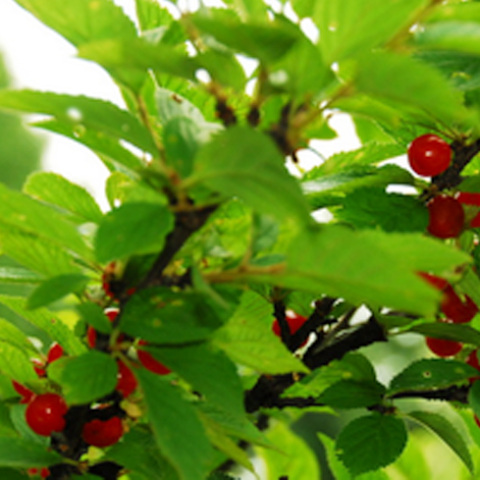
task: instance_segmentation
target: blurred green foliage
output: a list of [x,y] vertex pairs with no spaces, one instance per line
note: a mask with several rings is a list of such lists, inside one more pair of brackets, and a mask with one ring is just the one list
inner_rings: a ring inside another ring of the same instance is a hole
[[[42,150],[43,142],[39,136],[33,134],[25,129],[19,116],[13,114],[0,112],[0,181],[12,188],[20,189],[29,173],[35,170],[39,169]],[[5,88],[11,85],[11,79],[2,55],[0,54],[0,88]]]

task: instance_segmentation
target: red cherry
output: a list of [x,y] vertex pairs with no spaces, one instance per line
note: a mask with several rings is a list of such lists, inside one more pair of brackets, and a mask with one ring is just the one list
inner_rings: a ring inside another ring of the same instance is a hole
[[454,323],[465,323],[469,322],[474,318],[478,311],[478,307],[476,305],[468,295],[465,295],[465,302],[461,299],[450,285],[445,289],[445,293],[441,305],[441,309],[445,316]]
[[22,397],[20,401],[21,404],[26,404],[30,402],[33,398],[35,395],[35,393],[19,383],[12,379],[12,383],[13,387],[18,394]]
[[443,290],[448,287],[448,282],[444,279],[440,277],[424,272],[417,272],[418,275],[425,280],[431,285],[437,289],[439,290]]
[[438,175],[446,170],[449,166],[451,161],[452,153],[451,149],[448,143],[436,135],[432,134],[426,134],[418,137],[411,143],[408,149],[408,159],[411,167],[418,175],[430,177]]
[[476,206],[480,206],[480,193],[464,192],[457,192],[456,196],[455,197],[459,202],[463,204]]
[[459,342],[448,340],[429,337],[424,338],[428,347],[433,353],[440,357],[446,357],[453,356],[460,352],[462,348],[462,344]]
[[[89,326],[87,330],[87,341],[88,345],[92,348],[94,348],[96,344],[97,334],[96,330],[91,326]],[[108,309],[104,311],[105,314],[108,318],[111,323],[115,320],[119,313],[119,309],[117,309],[111,308],[113,309]]]
[[[153,357],[150,353],[144,350],[138,349],[137,351],[138,359],[146,369],[154,373],[161,375],[165,375],[171,373],[171,370]],[[138,345],[149,345],[145,340],[140,340]]]
[[117,376],[117,384],[115,388],[124,398],[128,397],[136,388],[138,384],[137,380],[130,368],[127,367],[121,360],[117,360],[118,371]]
[[82,431],[82,437],[87,444],[98,447],[106,447],[117,443],[123,434],[123,426],[120,417],[113,417],[105,421],[99,419],[95,419],[85,424]]
[[476,228],[480,227],[480,213],[479,213],[471,220],[470,225],[471,228]]
[[445,195],[438,195],[431,200],[428,204],[429,214],[429,224],[427,228],[430,234],[436,237],[443,239],[457,237],[463,228],[465,217],[464,211],[462,206],[455,198]]
[[64,400],[60,395],[53,393],[48,393],[36,396],[32,400],[28,405],[25,414],[27,423],[34,432],[40,435],[46,436],[50,436],[52,432],[61,432],[65,427],[65,421],[64,416],[67,412],[68,408]]
[[47,357],[47,364],[49,364],[57,360],[63,356],[64,352],[63,348],[57,343],[53,343],[48,352]]
[[[290,334],[293,335],[300,329],[307,320],[307,318],[300,315],[294,313],[292,314],[287,313],[286,318],[287,323],[289,327]],[[281,330],[280,325],[277,319],[275,319],[272,325],[272,331],[277,337],[281,338]],[[306,344],[308,340],[305,340],[300,347],[302,347]]]

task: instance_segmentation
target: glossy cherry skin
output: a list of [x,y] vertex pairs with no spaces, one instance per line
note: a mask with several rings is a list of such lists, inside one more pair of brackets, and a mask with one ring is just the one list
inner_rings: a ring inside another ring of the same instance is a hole
[[117,384],[115,388],[124,398],[128,397],[137,388],[138,382],[131,369],[124,364],[121,360],[117,360],[118,371],[117,376]]
[[95,419],[85,424],[82,430],[82,439],[88,444],[92,446],[103,448],[117,443],[123,435],[123,426],[120,417],[113,417],[105,421],[99,419]]
[[[154,373],[161,375],[165,375],[171,373],[171,370],[153,357],[150,353],[142,349],[138,349],[137,352],[138,359],[143,366],[148,370]],[[139,344],[140,346],[149,344],[145,341],[140,339]]]
[[452,156],[452,152],[448,143],[436,135],[432,134],[426,134],[418,137],[410,144],[407,154],[409,163],[412,169],[419,175],[429,177],[438,175],[446,170],[450,164]]
[[[91,326],[89,326],[87,330],[87,341],[88,345],[92,348],[94,348],[96,344],[97,334],[96,330]],[[117,309],[109,309],[104,312],[105,314],[108,318],[110,322],[113,322],[119,314],[119,310]]]
[[65,427],[65,421],[64,416],[67,412],[68,408],[64,400],[60,395],[53,393],[47,393],[33,397],[35,398],[28,404],[25,414],[27,423],[34,432],[40,435],[49,436],[54,432],[61,432]]
[[448,357],[453,356],[460,352],[462,348],[462,344],[459,342],[448,340],[430,337],[426,337],[425,339],[428,348],[435,354],[440,357]]
[[463,301],[450,285],[444,290],[444,296],[441,305],[441,309],[445,316],[454,323],[465,323],[469,322],[474,318],[478,311],[478,307],[476,305],[468,295],[465,295],[465,300]]
[[455,198],[445,195],[438,195],[431,200],[428,204],[429,216],[429,223],[427,229],[430,234],[438,238],[444,239],[457,237],[461,233],[465,219],[464,211],[462,205]]

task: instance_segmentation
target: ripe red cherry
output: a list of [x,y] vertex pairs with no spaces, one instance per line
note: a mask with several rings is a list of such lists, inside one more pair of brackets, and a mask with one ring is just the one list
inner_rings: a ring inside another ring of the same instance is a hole
[[424,338],[428,347],[433,353],[440,357],[448,357],[453,356],[460,352],[462,348],[462,344],[459,342],[448,340],[429,337]]
[[[150,353],[142,349],[138,349],[137,352],[138,359],[143,366],[148,370],[154,373],[161,375],[165,375],[171,373],[171,370],[153,357]],[[140,346],[149,344],[145,341],[140,339],[139,344]]]
[[[94,348],[96,344],[97,334],[96,330],[91,326],[89,326],[87,330],[87,341],[88,345],[92,348]],[[109,309],[104,311],[105,314],[108,318],[110,322],[113,322],[119,314],[119,310],[117,309]]]
[[476,206],[480,206],[480,193],[464,192],[457,192],[456,196],[455,197],[459,202],[463,204]]
[[445,195],[438,195],[431,200],[428,204],[429,214],[429,223],[427,228],[430,234],[436,237],[444,239],[457,237],[463,228],[465,217],[464,211],[462,206],[455,198]]
[[[289,328],[290,334],[293,335],[300,329],[307,320],[307,318],[297,314],[293,313],[294,314],[287,313],[286,318],[287,323]],[[272,330],[275,335],[281,338],[281,331],[280,324],[276,318],[272,325]],[[306,339],[301,345],[302,347],[308,343]]]
[[476,305],[468,295],[465,295],[465,300],[463,301],[450,285],[444,290],[444,296],[441,305],[441,309],[445,316],[454,323],[465,323],[469,322],[474,318],[478,311],[478,307]]
[[123,434],[123,426],[120,417],[113,417],[105,421],[99,419],[95,419],[85,424],[82,431],[82,437],[87,444],[94,446],[103,448],[117,443]]
[[117,376],[117,384],[115,388],[124,398],[128,397],[136,388],[138,384],[137,380],[130,368],[127,367],[121,360],[117,360],[118,371]]
[[26,387],[22,385],[14,380],[12,380],[12,383],[13,387],[18,394],[22,397],[20,401],[21,404],[27,404],[32,400],[35,395],[33,391],[30,390]]
[[65,427],[65,421],[64,416],[67,412],[68,408],[64,400],[60,395],[53,393],[48,393],[36,396],[32,400],[28,405],[25,414],[27,423],[34,432],[40,435],[46,436],[50,436],[52,432],[61,432]]
[[49,364],[57,360],[63,356],[64,352],[63,348],[57,343],[53,343],[48,352],[47,357],[47,364]]
[[45,363],[41,361],[42,360],[36,358],[32,358],[31,361],[33,363],[33,367],[38,376],[41,378],[46,376],[46,372],[45,367],[46,369]]
[[411,143],[408,149],[408,158],[410,166],[418,175],[430,177],[438,175],[446,170],[449,166],[451,161],[452,153],[451,149],[448,143],[436,135],[432,134],[426,134],[418,137]]

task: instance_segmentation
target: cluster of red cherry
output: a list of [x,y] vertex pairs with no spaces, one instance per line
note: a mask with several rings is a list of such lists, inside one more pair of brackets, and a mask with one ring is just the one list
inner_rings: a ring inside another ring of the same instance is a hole
[[[441,194],[434,197],[427,205],[429,212],[429,223],[427,229],[430,234],[441,239],[454,238],[458,236],[466,226],[470,228],[480,227],[480,212],[465,226],[465,213],[463,205],[480,206],[480,193],[457,192],[455,196]],[[418,175],[431,177],[442,173],[451,165],[452,152],[448,143],[436,135],[428,134],[417,137],[408,148],[408,159],[411,167]],[[477,305],[466,294],[463,299],[456,293],[454,289],[446,280],[427,273],[419,273],[423,278],[444,294],[441,304],[441,311],[446,317],[440,321],[455,323],[466,323],[471,321],[478,311]],[[429,349],[438,356],[445,357],[456,355],[462,348],[462,343],[441,339],[427,337],[426,342]]]
[[[33,431],[39,435],[50,436],[55,432],[62,432],[66,428],[67,422],[66,416],[69,408],[63,397],[59,393],[52,391],[38,394],[21,384],[13,380],[12,385],[21,398],[20,403],[27,404],[25,415],[26,422]],[[122,420],[117,414],[106,420],[95,418],[85,423],[82,428],[82,437],[85,443],[92,446],[103,448],[117,443],[124,434],[124,426]],[[138,382],[133,372],[121,359],[117,359],[117,383],[115,389],[123,398],[127,398],[136,390]],[[55,343],[50,348],[44,361],[37,359],[32,359],[33,366],[39,378],[47,378],[47,366],[64,356],[64,350],[59,344]],[[143,367],[159,375],[166,375],[171,371],[157,360],[148,351],[137,349],[138,360]],[[87,343],[92,348],[96,348],[98,332],[90,326],[87,331]],[[31,476],[39,476],[46,479],[49,475],[49,471],[46,467],[42,469],[29,469],[27,473]],[[111,308],[104,311],[107,317],[112,323],[120,313],[118,309]],[[138,346],[147,345],[147,341],[139,340]],[[122,333],[117,339],[118,344],[125,338]]]

